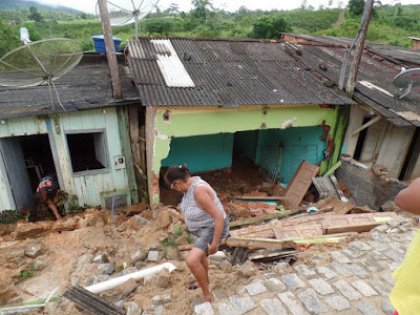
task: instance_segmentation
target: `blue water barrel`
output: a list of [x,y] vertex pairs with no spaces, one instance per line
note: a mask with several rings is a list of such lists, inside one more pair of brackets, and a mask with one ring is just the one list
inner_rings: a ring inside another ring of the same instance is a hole
[[[104,39],[104,35],[97,35],[92,37],[94,44],[95,50],[96,52],[105,53],[106,51],[105,43]],[[113,36],[114,47],[116,52],[118,52],[121,50],[120,45],[122,41],[120,38],[114,37]]]

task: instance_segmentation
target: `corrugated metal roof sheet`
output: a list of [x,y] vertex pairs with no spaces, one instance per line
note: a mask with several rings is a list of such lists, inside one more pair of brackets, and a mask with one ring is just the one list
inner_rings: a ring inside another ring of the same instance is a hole
[[157,62],[158,51],[151,43],[152,39],[138,39],[129,42],[129,54],[128,59],[130,68],[140,93],[140,98],[145,106],[154,105],[216,105],[225,106],[291,104],[350,104],[354,103],[344,93],[334,88],[328,88],[310,71],[305,70],[293,57],[287,54],[279,42],[266,42],[215,40],[171,39],[171,43],[196,87],[181,88],[168,86],[164,79]]
[[[394,124],[400,126],[420,126],[420,120],[414,118],[420,116],[420,108],[418,105],[420,101],[420,86],[414,87],[411,93],[402,100],[398,98],[399,89],[392,83],[394,78],[401,70],[401,66],[379,56],[374,53],[364,53],[360,63],[354,96],[355,99],[371,107],[385,117]],[[325,77],[334,82],[338,83],[340,74],[343,57],[345,52],[344,48],[334,47],[319,47],[302,45],[300,48],[302,52],[301,60],[313,69],[317,69]],[[324,66],[325,71],[321,71],[319,66],[322,62]],[[413,114],[408,116],[404,114],[406,112],[410,112]],[[410,119],[408,117],[414,117]]]
[[[85,56],[83,62],[63,77],[55,82],[56,87],[62,103],[67,111],[77,111],[112,106],[124,105],[130,103],[139,103],[137,90],[133,85],[126,73],[126,66],[120,64],[120,78],[122,85],[124,99],[115,101],[113,98],[108,66],[104,57],[97,55],[92,56]],[[0,87],[0,119],[7,119],[19,117],[42,115],[58,112],[62,112],[54,92],[54,109],[52,106],[48,85],[37,86],[22,88]]]

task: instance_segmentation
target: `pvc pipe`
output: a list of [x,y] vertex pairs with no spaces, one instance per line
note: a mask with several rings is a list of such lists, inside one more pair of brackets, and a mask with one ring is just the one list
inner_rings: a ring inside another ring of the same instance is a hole
[[169,273],[175,270],[177,268],[171,263],[167,262],[147,269],[145,269],[132,273],[118,277],[99,283],[86,287],[85,289],[95,294],[97,294],[114,288],[124,283],[130,279],[138,280],[152,274],[158,273],[163,270],[167,269]]

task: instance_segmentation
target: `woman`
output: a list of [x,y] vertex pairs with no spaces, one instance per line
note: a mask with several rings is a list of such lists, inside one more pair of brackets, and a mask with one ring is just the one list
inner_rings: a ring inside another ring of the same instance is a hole
[[184,193],[181,204],[181,209],[184,215],[185,222],[190,232],[196,237],[193,248],[189,253],[187,257],[187,264],[194,275],[198,283],[202,290],[204,301],[212,302],[212,296],[209,290],[208,263],[207,256],[216,253],[220,243],[227,238],[229,231],[229,221],[222,205],[213,188],[206,182],[197,176],[192,177],[186,165],[181,165],[169,168],[166,174],[166,180],[172,189],[179,191]]
[[52,212],[57,220],[62,220],[61,216],[58,211],[56,205],[58,202],[60,191],[59,183],[55,174],[51,174],[46,176],[42,178],[38,186],[34,197],[35,201],[36,217],[39,213],[42,205],[45,203]]

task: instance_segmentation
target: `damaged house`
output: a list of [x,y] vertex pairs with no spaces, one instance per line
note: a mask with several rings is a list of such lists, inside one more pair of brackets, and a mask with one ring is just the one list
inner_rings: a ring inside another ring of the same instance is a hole
[[233,167],[236,162],[235,155],[240,154],[256,165],[270,171],[281,183],[289,183],[302,160],[319,165],[321,174],[337,162],[340,154],[348,110],[353,101],[334,87],[329,87],[311,71],[302,66],[283,44],[277,41],[174,39],[141,39],[130,41],[128,47],[128,62],[131,74],[138,89],[145,119],[148,191],[152,206],[159,204],[162,185],[162,169],[168,166],[187,163],[192,172],[203,172]]
[[138,103],[138,96],[127,77],[121,72],[125,99],[113,102],[107,63],[104,58],[97,55],[85,55],[81,63],[72,71],[56,83],[57,91],[65,111],[61,107],[55,97],[52,105],[47,85],[24,88],[0,87],[0,210],[30,208],[33,202],[33,195],[40,179],[47,174],[56,173],[61,188],[73,196],[71,202],[76,206],[111,206],[113,198],[115,205],[126,205],[138,201],[131,156],[127,119],[126,105]]
[[[419,106],[420,98],[420,87],[415,85],[409,94],[400,99],[401,92],[393,83],[393,79],[404,69],[420,67],[420,51],[393,46],[367,43],[360,63],[355,90],[353,98],[357,104],[351,107],[349,123],[345,137],[343,152],[351,158],[371,166],[385,167],[391,177],[403,180],[409,180],[420,176],[420,110]],[[284,34],[283,39],[290,42],[299,44],[301,55],[299,59],[311,68],[337,85],[345,49],[351,45],[351,41],[346,39],[289,34]]]

